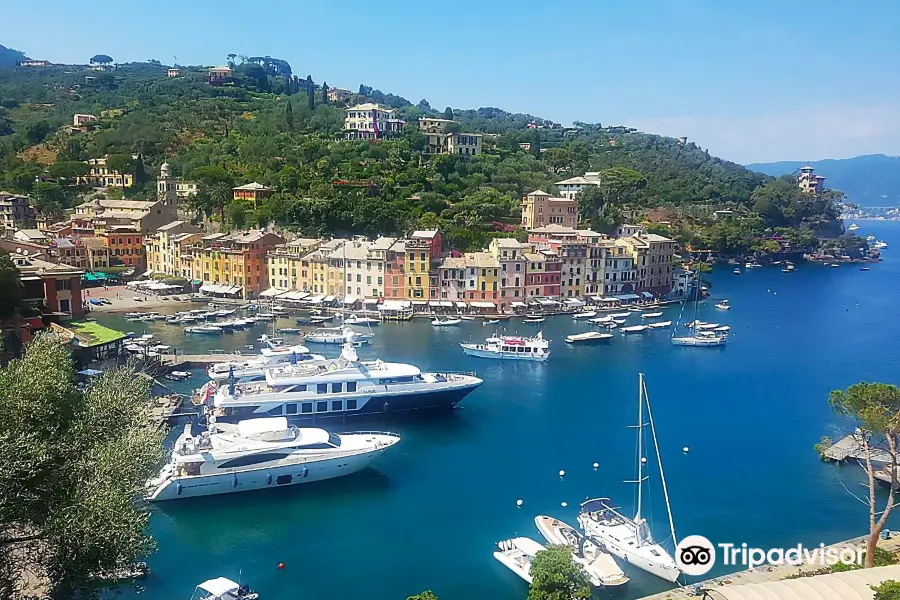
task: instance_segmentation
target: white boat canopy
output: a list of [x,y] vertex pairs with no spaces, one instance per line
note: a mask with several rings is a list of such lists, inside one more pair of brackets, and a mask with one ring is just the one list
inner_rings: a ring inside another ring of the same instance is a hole
[[561,303],[557,301],[547,298],[536,298],[537,302],[542,305],[558,305]]
[[565,300],[565,304],[573,306],[584,306],[585,302],[579,299],[573,298],[568,298]]
[[355,304],[359,299],[359,297],[355,295],[347,295],[343,300],[343,304],[350,305]]
[[384,311],[394,311],[403,309],[411,307],[410,301],[406,300],[386,300],[379,306],[379,310]]
[[324,297],[323,302],[328,303],[332,302],[335,300],[335,296],[331,295],[329,295]]
[[275,287],[270,287],[259,294],[260,297],[274,297],[283,295],[288,291],[283,289]]
[[218,293],[228,295],[234,294],[239,292],[241,288],[237,286],[224,285],[210,284],[205,284],[200,288],[200,292],[214,293]]
[[494,308],[496,303],[488,301],[473,301],[469,304],[473,307],[478,308]]
[[522,302],[515,301],[511,303],[512,308],[513,307],[524,307],[527,305],[526,304]]
[[414,300],[413,299],[412,304],[418,306],[426,305],[427,303],[427,301],[423,300]]
[[198,585],[198,588],[216,597],[220,597],[232,592],[236,594],[240,586],[235,582],[223,577],[219,577],[214,579],[208,580]]
[[458,301],[455,303],[457,308],[466,308],[467,306],[466,302],[460,301]]
[[282,296],[283,299],[290,300],[294,300],[299,301],[311,295],[307,292],[297,291],[289,291]]
[[307,298],[306,302],[313,304],[317,304],[322,302],[324,298],[324,296],[318,295]]
[[859,569],[829,574],[798,578],[789,580],[725,586],[706,590],[707,597],[713,600],[781,600],[787,598],[794,600],[830,600],[837,598],[844,600],[872,600],[874,594],[871,586],[878,585],[888,580],[900,580],[900,564],[866,569]]
[[364,304],[377,304],[379,300],[380,299],[374,298],[368,298],[364,300]]

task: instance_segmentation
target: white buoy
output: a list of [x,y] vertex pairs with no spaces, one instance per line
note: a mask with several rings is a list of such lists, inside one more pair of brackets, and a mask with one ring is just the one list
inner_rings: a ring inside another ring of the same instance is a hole
[[562,503],[561,501],[561,507],[563,507],[563,508],[567,507],[567,502],[563,501]]
[[523,505],[523,501],[522,499],[518,499],[516,502],[516,504],[519,508],[520,507]]
[[641,463],[644,464],[646,464],[647,460],[646,457],[642,457],[641,459]]
[[600,468],[599,467],[599,463],[598,462],[594,462],[593,464],[593,468],[596,469]]
[[562,477],[564,477],[566,473],[565,472],[564,470],[560,470],[559,472],[559,476]]
[[689,447],[685,446],[684,448],[683,446],[683,451],[684,453],[688,453],[689,451]]

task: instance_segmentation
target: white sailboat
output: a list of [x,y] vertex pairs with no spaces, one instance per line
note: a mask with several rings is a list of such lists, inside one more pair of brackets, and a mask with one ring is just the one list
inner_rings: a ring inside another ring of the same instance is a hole
[[[708,324],[704,323],[698,319],[700,292],[699,269],[697,272],[697,286],[690,292],[696,295],[693,304],[693,320],[688,323],[685,323],[685,327],[695,329],[692,335],[678,335],[678,326],[681,322],[684,312],[684,302],[676,326],[673,330],[670,341],[673,345],[680,346],[705,347],[717,347],[726,345],[728,337],[726,332],[716,332],[709,330],[703,330]],[[713,329],[720,326],[717,324],[713,324]]]
[[[665,548],[653,539],[647,521],[642,514],[642,493],[644,482],[648,479],[644,474],[643,438],[644,428],[649,424],[654,444],[670,528],[672,545],[677,547],[677,539],[651,411],[643,374],[639,375],[639,393],[638,428],[637,479],[631,483],[637,483],[637,506],[634,518],[625,517],[607,498],[592,499],[582,503],[578,523],[588,536],[593,536],[603,543],[609,552],[650,573],[674,583],[681,573],[674,559]],[[643,423],[645,403],[647,410],[648,424]]]

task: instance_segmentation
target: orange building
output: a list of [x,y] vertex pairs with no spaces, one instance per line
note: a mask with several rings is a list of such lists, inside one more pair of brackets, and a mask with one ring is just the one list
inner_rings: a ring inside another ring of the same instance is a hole
[[285,239],[276,234],[256,230],[248,232],[221,233],[205,236],[192,246],[192,277],[204,283],[199,291],[215,295],[240,296],[244,298],[254,298],[270,286],[266,258],[267,252],[276,245],[284,243]]
[[275,190],[271,188],[256,182],[255,182],[233,188],[233,200],[245,200],[252,201],[258,206],[259,201],[272,195]]
[[101,235],[109,249],[110,263],[143,269],[147,263],[143,235],[133,228],[121,226],[115,226]]

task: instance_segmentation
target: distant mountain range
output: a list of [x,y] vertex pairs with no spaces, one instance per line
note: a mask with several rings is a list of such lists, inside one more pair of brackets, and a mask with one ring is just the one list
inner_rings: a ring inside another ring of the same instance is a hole
[[0,45],[0,67],[6,67],[15,66],[20,61],[28,58],[25,54],[20,51],[16,50]]
[[829,159],[811,162],[799,161],[786,161],[745,165],[749,169],[774,176],[793,173],[802,166],[809,164],[815,167],[817,173],[826,177],[826,186],[843,191],[847,196],[848,201],[865,206],[900,206],[900,157],[876,154],[844,159]]

